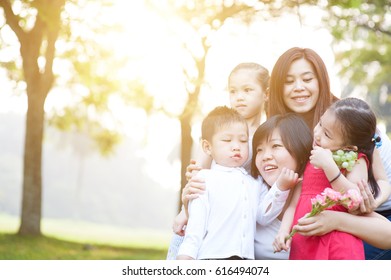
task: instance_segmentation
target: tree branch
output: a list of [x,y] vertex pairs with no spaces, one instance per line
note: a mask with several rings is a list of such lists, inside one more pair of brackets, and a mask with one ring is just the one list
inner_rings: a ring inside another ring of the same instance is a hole
[[9,0],[0,0],[0,7],[2,7],[5,15],[6,21],[6,22],[14,32],[20,41],[24,40],[25,33],[24,31],[19,24],[19,20],[20,20],[19,16],[15,15],[12,9],[12,8],[11,4]]

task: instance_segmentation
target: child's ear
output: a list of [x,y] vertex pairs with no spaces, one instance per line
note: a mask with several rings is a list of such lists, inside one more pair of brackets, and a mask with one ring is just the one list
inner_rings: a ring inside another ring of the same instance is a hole
[[202,148],[205,153],[210,156],[211,156],[212,145],[211,147],[211,145],[207,140],[203,139],[201,141]]

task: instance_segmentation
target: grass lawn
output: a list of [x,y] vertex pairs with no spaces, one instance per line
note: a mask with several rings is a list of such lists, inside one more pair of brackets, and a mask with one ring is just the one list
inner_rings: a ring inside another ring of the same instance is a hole
[[165,260],[170,237],[170,233],[140,229],[133,229],[107,226],[81,222],[70,221],[48,220],[44,219],[42,222],[42,230],[43,236],[37,237],[20,236],[16,234],[19,224],[19,219],[12,217],[0,214],[0,260]]

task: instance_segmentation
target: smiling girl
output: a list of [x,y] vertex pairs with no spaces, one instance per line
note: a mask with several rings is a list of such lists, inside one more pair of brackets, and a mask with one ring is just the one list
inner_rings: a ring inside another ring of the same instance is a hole
[[[377,139],[376,134],[376,116],[365,101],[355,98],[346,98],[336,102],[325,112],[314,129],[314,140],[310,160],[305,169],[303,179],[302,188],[295,188],[290,204],[284,215],[281,227],[274,243],[276,251],[289,247],[291,241],[290,259],[364,259],[364,250],[362,240],[348,233],[333,231],[322,236],[308,237],[300,235],[295,235],[292,240],[286,238],[289,234],[292,224],[296,224],[298,219],[311,211],[311,199],[322,192],[325,188],[330,187],[341,192],[345,192],[349,189],[358,189],[358,182],[369,181],[375,198],[379,192],[379,187],[372,173],[372,159]],[[337,166],[331,151],[340,150],[358,151],[358,160],[350,172]],[[331,210],[346,212],[347,210],[342,205],[332,206]]]

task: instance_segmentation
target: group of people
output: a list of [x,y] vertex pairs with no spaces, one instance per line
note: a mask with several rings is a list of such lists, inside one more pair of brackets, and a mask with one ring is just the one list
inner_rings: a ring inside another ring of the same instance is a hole
[[[184,206],[174,221],[174,234],[166,259],[391,259],[391,143],[388,137],[377,129],[375,114],[366,102],[357,98],[339,99],[331,93],[328,73],[320,56],[312,49],[295,47],[288,50],[279,57],[270,75],[267,69],[256,63],[241,63],[233,69],[228,79],[230,107],[220,106],[211,111],[204,119],[202,125],[201,150],[197,159],[191,162],[187,169],[188,183],[183,191],[182,198]],[[321,194],[327,187],[342,193],[357,192],[360,203],[353,208],[336,205],[312,217],[306,217],[312,206],[312,200]],[[337,164],[333,151],[341,150],[344,164]],[[262,114],[266,110],[267,120],[261,124]],[[292,238],[289,234],[293,228],[297,232]]]

